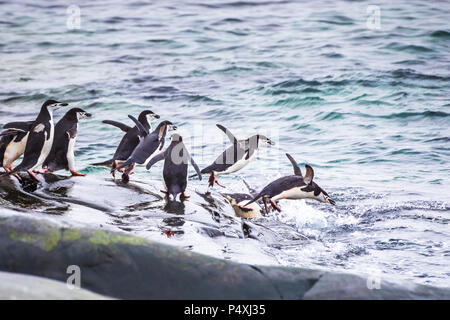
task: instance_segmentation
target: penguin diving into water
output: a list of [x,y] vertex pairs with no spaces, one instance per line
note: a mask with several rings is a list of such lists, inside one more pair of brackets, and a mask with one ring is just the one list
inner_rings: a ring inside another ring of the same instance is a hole
[[28,121],[24,122],[11,122],[4,125],[3,128],[4,129],[0,134],[1,137],[0,142],[0,166],[4,167],[5,171],[8,172],[12,170],[14,161],[18,159],[24,153],[26,145],[28,138],[29,132],[34,121]]
[[163,175],[163,182],[165,189],[161,191],[174,199],[175,200],[178,194],[180,194],[180,200],[184,200],[190,197],[185,194],[187,183],[188,162],[190,162],[194,168],[200,180],[203,180],[199,168],[191,156],[183,143],[182,138],[179,134],[173,134],[171,137],[171,143],[168,148],[151,159],[146,166],[147,171],[158,161],[164,160]]
[[233,145],[229,147],[220,155],[216,159],[211,165],[201,170],[201,174],[210,174],[209,183],[209,187],[213,187],[215,183],[224,188],[224,186],[218,182],[217,177],[219,175],[234,173],[240,170],[248,164],[253,158],[258,148],[264,145],[276,145],[273,141],[263,135],[256,134],[244,140],[238,140],[230,131],[220,124],[215,125],[225,133]]
[[257,195],[249,202],[244,205],[247,206],[262,198],[267,212],[267,200],[269,200],[271,204],[276,210],[281,211],[280,207],[275,202],[276,200],[285,199],[314,199],[318,201],[335,205],[335,201],[330,198],[328,194],[313,181],[314,175],[314,171],[312,167],[308,165],[305,166],[306,172],[304,176],[303,176],[300,168],[292,157],[292,156],[286,153],[286,154],[294,169],[294,175],[282,177],[270,183]]
[[148,129],[143,126],[137,119],[130,115],[128,116],[136,125],[139,130],[139,142],[138,144],[128,159],[117,167],[111,169],[111,174],[115,177],[115,172],[125,168],[122,178],[123,182],[129,182],[129,175],[132,174],[136,164],[142,165],[146,165],[155,154],[159,151],[161,151],[164,145],[165,137],[167,131],[175,130],[177,127],[167,120],[163,121],[156,127],[154,131],[150,133]]
[[34,180],[39,181],[38,179],[32,170],[33,170],[41,166],[49,154],[53,144],[54,134],[53,111],[69,104],[63,103],[53,100],[47,100],[42,106],[40,112],[30,128],[29,133],[24,152],[24,155],[21,163],[12,170],[1,175],[0,176],[1,177],[7,176],[22,171],[27,171],[28,173]]
[[244,183],[247,187],[250,193],[251,194],[243,193],[222,194],[223,197],[228,200],[235,212],[236,216],[249,219],[261,218],[263,215],[263,211],[260,205],[256,202],[251,203],[246,208],[245,203],[251,200],[257,195],[257,192],[249,186],[247,182],[243,180]]
[[84,174],[78,173],[75,169],[75,164],[74,147],[77,135],[78,127],[78,121],[85,118],[91,117],[91,114],[79,108],[72,108],[59,120],[55,126],[55,131],[53,144],[50,152],[42,166],[43,170],[36,171],[41,173],[52,172],[63,169],[70,171],[73,176],[84,176]]
[[[98,166],[109,166],[113,168],[117,167],[119,163],[126,161],[130,156],[136,147],[139,143],[139,130],[137,126],[131,127],[123,123],[112,120],[103,120],[102,122],[116,127],[122,130],[125,134],[121,140],[114,154],[112,159],[99,163],[92,164]],[[140,113],[137,120],[141,123],[143,127],[150,131],[151,129],[151,123],[154,119],[158,119],[161,117],[150,110],[145,110]]]

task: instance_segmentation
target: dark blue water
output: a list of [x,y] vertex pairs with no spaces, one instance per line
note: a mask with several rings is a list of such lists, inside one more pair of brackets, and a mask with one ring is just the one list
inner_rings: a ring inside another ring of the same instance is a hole
[[[0,124],[17,119],[33,119],[44,99],[55,98],[93,113],[94,117],[81,123],[76,149],[78,169],[96,179],[109,179],[108,170],[88,165],[112,155],[121,135],[120,130],[101,124],[102,119],[114,119],[130,123],[126,114],[137,114],[145,107],[176,123],[199,166],[208,165],[227,144],[226,138],[214,125],[220,122],[241,139],[260,132],[278,142],[275,147],[262,149],[256,160],[237,174],[221,179],[230,191],[244,190],[242,177],[258,190],[275,178],[293,172],[283,153],[289,152],[302,164],[309,164],[315,168],[315,179],[338,203],[333,207],[310,201],[282,202],[283,211],[258,223],[273,230],[271,238],[241,239],[228,232],[227,222],[215,220],[205,208],[208,204],[199,196],[186,207],[186,217],[175,216],[159,202],[144,205],[131,201],[133,194],[121,197],[121,189],[114,189],[112,199],[101,193],[96,200],[112,207],[112,212],[106,213],[71,204],[58,219],[107,225],[223,258],[246,262],[318,267],[373,274],[442,286],[450,286],[449,210],[450,144],[450,3],[446,1],[377,1],[380,10],[380,30],[367,28],[369,2],[337,1],[151,1],[77,1],[81,14],[80,29],[67,29],[67,3],[39,1],[0,1]],[[160,187],[160,165],[148,172],[140,167],[132,179],[157,193]],[[205,181],[191,180],[189,193],[206,191]],[[95,198],[95,189],[87,183],[73,180],[79,196],[86,187]],[[225,233],[213,237],[201,228],[211,225]],[[178,237],[165,238],[162,228],[178,232]]]

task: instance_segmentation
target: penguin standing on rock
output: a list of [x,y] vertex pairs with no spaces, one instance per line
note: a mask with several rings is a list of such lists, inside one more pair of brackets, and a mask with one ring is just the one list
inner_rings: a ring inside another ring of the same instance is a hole
[[0,166],[4,167],[5,171],[8,172],[12,170],[12,166],[15,160],[22,156],[25,150],[26,145],[28,138],[29,132],[34,121],[27,121],[25,122],[13,122],[5,124],[3,127],[4,130],[0,133],[1,138],[0,141]]
[[73,176],[84,176],[84,174],[78,173],[75,169],[74,147],[77,135],[78,127],[78,121],[91,116],[91,114],[79,108],[72,108],[61,118],[55,126],[55,133],[52,148],[49,154],[43,164],[43,170],[39,171],[40,173],[51,172],[63,169],[70,171]]
[[140,142],[126,161],[117,167],[111,169],[111,173],[114,177],[116,171],[120,171],[123,167],[125,169],[121,179],[125,182],[129,182],[129,175],[132,174],[136,164],[146,165],[155,154],[159,151],[161,151],[164,145],[165,137],[167,130],[174,130],[177,128],[171,122],[166,120],[161,122],[151,134],[147,128],[146,128],[136,119],[132,115],[127,116],[134,122],[139,130],[139,136]]
[[173,134],[171,138],[171,143],[165,151],[153,157],[147,164],[146,169],[149,170],[153,165],[159,161],[164,160],[163,177],[163,183],[166,190],[160,190],[175,200],[178,194],[181,194],[179,199],[183,200],[189,198],[185,193],[187,182],[188,163],[191,163],[198,175],[200,180],[202,179],[199,168],[192,157],[191,157],[182,140],[182,137],[178,134]]
[[269,200],[271,204],[276,210],[281,211],[280,207],[275,202],[276,200],[283,199],[289,199],[293,200],[298,199],[314,199],[321,202],[329,203],[335,206],[335,201],[330,198],[328,194],[313,181],[314,175],[314,171],[312,167],[308,165],[305,166],[306,172],[304,176],[302,174],[300,168],[290,154],[286,154],[294,169],[294,175],[282,177],[270,183],[257,195],[249,202],[245,204],[246,207],[251,204],[260,199],[263,199],[267,213],[267,200]]
[[209,187],[213,187],[215,183],[223,187],[225,187],[217,181],[217,176],[221,174],[229,174],[240,170],[248,164],[253,158],[258,148],[264,145],[274,145],[275,143],[267,137],[258,134],[252,136],[245,140],[238,140],[230,131],[218,123],[217,127],[225,133],[233,145],[229,147],[209,166],[201,170],[201,174],[210,174],[209,183]]
[[53,100],[47,100],[42,106],[39,114],[31,126],[26,145],[22,162],[19,165],[9,172],[0,175],[1,178],[21,171],[27,171],[28,173],[34,180],[39,181],[35,174],[31,171],[41,166],[49,154],[53,144],[54,134],[53,111],[69,104],[63,103]]
[[[102,122],[116,127],[122,130],[125,134],[119,144],[114,154],[112,159],[99,163],[92,164],[98,166],[109,166],[113,168],[117,167],[119,163],[126,161],[130,156],[136,147],[139,143],[139,130],[137,126],[131,127],[123,123],[117,121],[111,120],[103,120]],[[155,119],[159,119],[161,117],[150,110],[145,110],[140,113],[138,117],[138,121],[143,125],[143,127],[150,131],[151,129],[151,121]]]

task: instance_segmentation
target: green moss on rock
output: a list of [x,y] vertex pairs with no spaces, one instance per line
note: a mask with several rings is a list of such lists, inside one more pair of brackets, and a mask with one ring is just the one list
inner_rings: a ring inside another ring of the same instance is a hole
[[37,246],[43,250],[50,251],[54,249],[58,244],[61,238],[61,234],[59,230],[53,229],[43,233],[38,234],[32,233],[28,233],[13,231],[9,231],[9,236],[12,240],[17,241],[23,242]]
[[68,229],[63,232],[63,240],[72,242],[77,240],[81,238],[81,230],[77,229]]
[[145,239],[137,237],[125,235],[108,232],[106,231],[97,230],[92,232],[92,236],[88,239],[91,243],[96,244],[108,245],[112,243],[117,243],[133,245],[146,245],[150,242]]

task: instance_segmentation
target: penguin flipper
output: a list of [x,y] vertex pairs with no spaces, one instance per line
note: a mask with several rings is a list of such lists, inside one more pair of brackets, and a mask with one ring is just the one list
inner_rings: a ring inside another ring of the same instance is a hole
[[198,166],[194,160],[192,156],[190,156],[190,161],[196,172],[198,176],[200,181],[202,180],[202,176],[200,170]]
[[10,129],[6,129],[8,130],[5,130],[1,132],[0,131],[0,136],[7,136],[16,135],[20,133],[24,133],[23,132],[22,130]]
[[226,134],[232,144],[237,144],[239,142],[235,136],[226,128],[223,126],[219,124],[216,124],[216,126]]
[[18,130],[25,131],[25,132],[30,130],[32,125],[33,125],[34,121],[25,121],[21,122],[15,122],[5,123],[7,124],[3,125],[3,129],[14,129]]
[[119,122],[112,120],[103,120],[102,122],[106,124],[108,124],[116,127],[120,129],[125,132],[127,132],[132,129],[131,127],[127,125],[120,122]]
[[286,153],[287,158],[288,158],[292,165],[294,170],[294,174],[298,176],[302,177],[301,169],[300,168],[296,162],[290,154]]
[[139,132],[139,134],[143,137],[148,135],[149,134],[149,130],[144,127],[141,122],[139,122],[136,118],[131,115],[128,115],[129,118],[135,123],[137,128],[138,128]]
[[257,191],[249,186],[250,185],[246,182],[247,181],[243,179],[242,181],[243,181],[250,193],[253,197],[257,195]]
[[165,157],[165,152],[162,152],[155,156],[147,163],[146,168],[148,170],[156,163],[164,159]]
[[314,171],[312,167],[308,165],[305,165],[306,171],[304,178],[303,176],[303,180],[308,186],[311,183],[314,177]]

